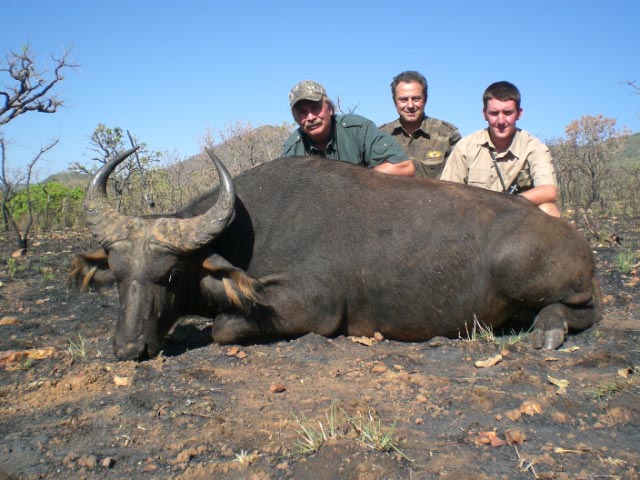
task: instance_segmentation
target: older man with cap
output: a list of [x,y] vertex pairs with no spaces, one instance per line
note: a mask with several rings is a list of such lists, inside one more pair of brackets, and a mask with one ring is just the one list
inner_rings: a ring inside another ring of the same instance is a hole
[[373,122],[361,116],[353,114],[336,114],[334,106],[323,86],[314,81],[306,80],[294,86],[288,96],[293,116],[299,127],[285,142],[282,156],[296,156],[315,155],[335,160],[366,166],[385,173],[408,176],[413,176],[415,167],[402,148],[390,135],[379,130]]

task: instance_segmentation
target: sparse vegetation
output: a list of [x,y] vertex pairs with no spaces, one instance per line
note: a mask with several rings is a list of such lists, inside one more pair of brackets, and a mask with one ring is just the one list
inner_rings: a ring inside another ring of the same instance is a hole
[[26,357],[20,364],[20,368],[25,371],[30,369],[33,365],[33,358],[29,357]]
[[83,338],[81,334],[78,334],[78,341],[76,342],[69,338],[67,350],[69,354],[73,357],[82,357],[82,358],[86,357],[85,339]]
[[508,335],[504,335],[496,338],[497,344],[504,346],[513,346],[523,342],[527,337],[531,331],[526,331],[522,330],[517,332],[517,331],[512,330]]
[[249,452],[245,450],[241,450],[239,453],[235,454],[234,461],[244,466],[250,465],[258,456],[258,452]]
[[300,418],[295,416],[298,431],[300,438],[296,441],[296,445],[298,452],[305,454],[316,452],[325,441],[337,438],[338,413],[335,399],[331,404],[330,411],[324,415],[327,421],[326,427],[321,421],[318,421],[318,429],[303,416]]
[[492,327],[485,324],[479,321],[474,314],[473,321],[473,325],[470,332],[466,324],[465,325],[466,336],[459,335],[459,338],[465,341],[471,342],[484,341],[490,343],[496,342],[496,339]]
[[50,267],[40,267],[40,272],[42,276],[43,281],[47,282],[51,282],[55,280],[56,280],[56,276],[52,268]]
[[334,399],[329,412],[325,414],[326,425],[320,420],[317,428],[304,417],[300,418],[296,416],[297,428],[300,437],[296,442],[297,452],[304,454],[309,454],[318,451],[324,442],[331,439],[344,438],[354,438],[361,444],[374,450],[397,454],[402,458],[408,461],[413,461],[401,451],[397,445],[397,440],[394,436],[396,421],[387,427],[383,425],[381,418],[375,415],[370,407],[365,417],[361,415],[351,416],[341,408],[339,410]]
[[24,268],[18,258],[15,258],[11,257],[6,259],[7,267],[7,272],[10,278],[14,278],[16,274]]
[[612,398],[615,394],[620,392],[624,390],[630,386],[630,383],[627,379],[617,378],[614,380],[606,383],[602,385],[596,387],[592,395],[593,399],[599,402],[607,401]]
[[476,316],[474,315],[473,325],[470,331],[465,324],[465,335],[459,334],[459,338],[466,342],[481,342],[491,343],[501,347],[504,346],[513,346],[523,342],[525,338],[529,335],[530,331],[523,330],[519,331],[511,330],[509,334],[502,334],[498,335],[494,332],[492,327],[478,320]]
[[389,427],[383,427],[380,417],[376,417],[370,409],[364,419],[360,416],[349,419],[349,423],[357,433],[359,442],[372,449],[384,452],[395,452],[407,461],[413,461],[408,457],[398,448],[396,439],[394,437],[396,422],[395,420]]
[[637,265],[638,259],[637,253],[634,249],[626,248],[617,253],[614,259],[615,267],[617,271],[623,274],[630,274]]

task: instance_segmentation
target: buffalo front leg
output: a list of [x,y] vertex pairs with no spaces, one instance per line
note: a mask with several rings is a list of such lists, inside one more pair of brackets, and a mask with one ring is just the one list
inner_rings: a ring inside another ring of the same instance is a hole
[[268,340],[274,337],[274,333],[272,329],[267,327],[268,321],[259,322],[240,314],[234,313],[220,313],[214,320],[212,327],[212,338],[215,343],[221,344],[244,343],[255,341],[263,341]]

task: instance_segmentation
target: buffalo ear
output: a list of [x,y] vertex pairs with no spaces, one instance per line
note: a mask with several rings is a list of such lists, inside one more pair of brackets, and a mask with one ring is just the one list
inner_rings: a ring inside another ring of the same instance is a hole
[[109,287],[115,282],[115,278],[109,267],[107,252],[102,248],[89,252],[74,255],[71,262],[71,270],[66,279],[67,286],[85,290],[91,287],[98,289]]
[[243,270],[232,265],[221,256],[215,254],[208,257],[203,260],[202,267],[206,273],[200,283],[200,287],[205,295],[216,302],[220,306],[231,306],[242,310],[246,310],[252,305],[260,302],[261,292],[263,289],[263,284],[258,280],[252,277]]

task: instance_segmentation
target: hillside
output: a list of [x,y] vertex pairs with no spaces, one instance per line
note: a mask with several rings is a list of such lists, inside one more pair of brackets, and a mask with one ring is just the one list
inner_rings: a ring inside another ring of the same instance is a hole
[[[271,160],[279,156],[284,142],[290,133],[287,125],[276,126],[272,125],[264,125],[251,130],[243,132],[213,146],[214,151],[222,160],[230,172],[234,176],[256,164]],[[209,189],[210,181],[209,172],[215,178],[214,170],[210,161],[203,151],[202,152],[155,171],[161,174],[166,173],[167,177],[173,180],[177,178],[187,178],[193,184],[203,183]],[[52,175],[40,183],[58,182],[69,187],[85,187],[90,180],[89,176],[83,174],[64,171]]]
[[[280,147],[290,132],[281,126],[263,125],[241,136],[235,137],[214,146],[214,149],[234,176],[255,164],[275,158],[280,152]],[[178,172],[182,175],[186,174],[194,179],[198,179],[197,172],[203,172],[213,171],[210,161],[203,152],[164,168],[171,178]],[[640,166],[640,132],[636,132],[629,137],[625,147],[616,162],[624,166]],[[79,186],[84,188],[89,183],[89,177],[83,174],[66,171],[57,173],[47,178],[43,183],[56,181],[66,186],[73,187]]]
[[72,172],[68,171],[64,171],[52,175],[46,179],[41,183],[45,184],[55,182],[57,182],[68,187],[73,188],[78,187],[85,188],[88,183],[90,179],[90,176],[80,173]]
[[620,156],[619,161],[622,164],[626,166],[638,166],[640,163],[640,132],[633,134],[629,137],[626,145]]

